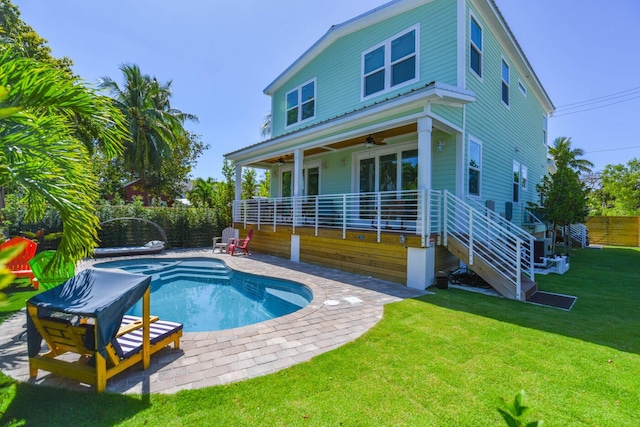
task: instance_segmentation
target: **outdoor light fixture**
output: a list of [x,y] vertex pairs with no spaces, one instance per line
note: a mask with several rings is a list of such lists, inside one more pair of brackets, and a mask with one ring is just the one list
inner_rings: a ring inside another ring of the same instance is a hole
[[445,141],[443,140],[439,140],[437,146],[437,150],[439,151],[443,151],[445,145]]

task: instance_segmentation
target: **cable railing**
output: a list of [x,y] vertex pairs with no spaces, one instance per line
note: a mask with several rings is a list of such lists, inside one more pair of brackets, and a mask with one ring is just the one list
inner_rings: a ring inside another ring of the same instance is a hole
[[234,223],[255,224],[259,230],[269,226],[275,232],[279,226],[292,226],[294,233],[296,228],[305,227],[313,228],[316,236],[322,228],[341,230],[344,239],[348,230],[376,231],[378,242],[383,233],[399,233],[420,235],[422,246],[427,248],[430,236],[440,234],[442,203],[442,193],[431,190],[407,190],[382,192],[335,194],[267,199],[255,199],[234,201]]
[[444,215],[443,232],[444,244],[448,245],[448,239],[452,236],[468,249],[468,265],[473,266],[476,258],[480,258],[486,263],[498,274],[505,278],[515,289],[515,300],[521,300],[521,292],[523,265],[527,265],[523,259],[530,254],[533,245],[532,240],[528,249],[525,248],[529,239],[525,240],[504,227],[502,221],[496,221],[495,216],[473,208],[467,203],[445,190],[444,195]]
[[535,279],[534,264],[534,245],[535,237],[530,233],[509,221],[505,218],[473,199],[467,197],[467,202],[471,207],[500,225],[504,230],[518,237],[522,242],[521,254],[522,264],[522,271],[526,274],[533,280]]

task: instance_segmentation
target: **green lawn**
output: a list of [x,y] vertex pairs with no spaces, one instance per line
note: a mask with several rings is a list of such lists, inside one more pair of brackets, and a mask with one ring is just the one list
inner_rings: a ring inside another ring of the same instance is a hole
[[183,392],[173,395],[129,396],[73,392],[15,383],[5,377],[0,389],[0,425],[122,425],[173,426],[236,425],[393,426],[505,426],[496,409],[500,397],[511,399],[521,388],[527,391],[527,403],[533,407],[529,420],[543,419],[548,426],[640,426],[640,248],[606,248],[602,250],[579,250],[572,254],[570,271],[564,275],[537,276],[540,289],[579,296],[575,307],[569,312],[451,289],[437,291],[436,295],[386,305],[384,319],[372,330],[353,343],[304,363],[271,375],[225,386]]

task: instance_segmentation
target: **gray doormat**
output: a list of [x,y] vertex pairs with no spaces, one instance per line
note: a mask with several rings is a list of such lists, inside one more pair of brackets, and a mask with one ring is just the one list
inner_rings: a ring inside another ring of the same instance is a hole
[[571,309],[578,297],[540,291],[536,291],[527,301],[529,302],[541,305],[557,308],[568,311]]

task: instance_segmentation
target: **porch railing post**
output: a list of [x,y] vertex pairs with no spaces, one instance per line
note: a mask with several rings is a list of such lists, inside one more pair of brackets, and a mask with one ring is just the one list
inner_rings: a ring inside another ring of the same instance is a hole
[[380,192],[376,192],[376,220],[377,224],[376,228],[377,232],[377,240],[378,244],[380,242],[381,234],[381,219],[382,201]]
[[515,276],[516,284],[516,300],[520,301],[521,299],[521,247],[521,243],[520,239],[517,239],[516,244],[516,253],[517,251],[516,258],[516,278]]
[[529,251],[528,258],[530,273],[530,277],[532,281],[535,281],[534,257],[534,238],[532,234],[529,239]]
[[247,227],[247,204],[246,200],[242,202],[243,204],[243,211],[244,229],[248,228]]
[[346,194],[342,194],[343,204],[342,210],[343,218],[343,222],[342,226],[343,230],[343,239],[346,239],[346,235],[347,217],[347,199]]
[[422,218],[421,231],[421,247],[429,247],[429,240],[427,236],[431,235],[430,234],[429,230],[430,216],[430,209],[429,202],[427,199],[429,196],[429,190],[423,188],[420,200],[421,198],[421,208],[420,217]]
[[315,236],[318,236],[318,232],[319,212],[319,199],[318,195],[315,196],[315,218],[314,222],[315,226]]
[[469,208],[469,231],[468,229],[469,237],[469,265],[473,265],[473,261],[474,253],[473,254],[474,246],[473,242],[474,236],[473,229],[474,223],[473,210]]
[[291,200],[292,214],[292,233],[295,234],[297,218],[298,204],[298,197],[294,197],[289,200]]
[[259,232],[261,229],[261,201],[262,200],[258,199],[257,204],[257,211],[258,209],[257,216],[257,228]]
[[444,190],[443,197],[444,211],[443,216],[444,216],[442,224],[443,229],[444,241],[443,243],[445,247],[446,246],[448,245],[448,223],[449,219],[448,208],[449,205],[448,200],[448,194],[447,190]]

